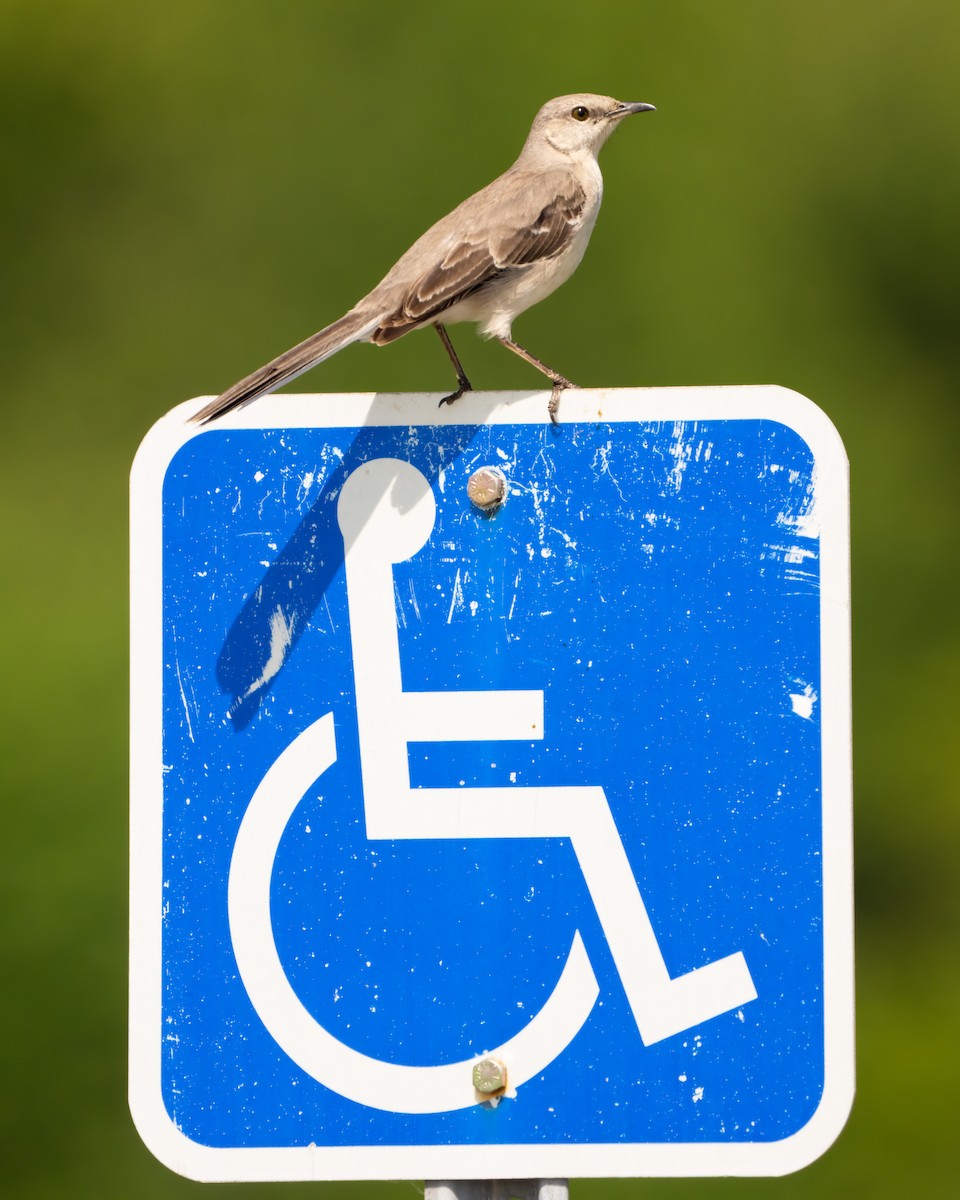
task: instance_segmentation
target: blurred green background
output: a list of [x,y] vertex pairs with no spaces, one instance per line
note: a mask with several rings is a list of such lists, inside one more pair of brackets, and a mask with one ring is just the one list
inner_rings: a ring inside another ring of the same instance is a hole
[[[5,0],[0,6],[3,413],[3,781],[0,1137],[4,1194],[19,1197],[196,1196],[204,1189],[160,1167],[138,1141],[125,1105],[127,470],[140,439],[161,413],[189,396],[216,391],[349,308],[426,225],[513,161],[535,109],[549,96],[582,88],[655,103],[660,111],[624,128],[602,154],[608,194],[592,246],[575,280],[517,323],[516,336],[580,383],[612,386],[778,382],[810,395],[838,425],[852,462],[858,949],[859,1097],[841,1139],[815,1166],[782,1180],[580,1182],[574,1200],[702,1196],[948,1196],[956,1186],[957,852],[958,569],[956,552],[960,241],[960,7],[955,0],[761,0],[457,5],[200,0],[137,4],[91,0]],[[437,338],[421,333],[382,351],[354,346],[301,381],[301,390],[440,390],[452,381]],[[467,371],[483,388],[539,387],[529,367],[465,331],[457,339]],[[228,1195],[409,1196],[410,1184],[207,1185]]]

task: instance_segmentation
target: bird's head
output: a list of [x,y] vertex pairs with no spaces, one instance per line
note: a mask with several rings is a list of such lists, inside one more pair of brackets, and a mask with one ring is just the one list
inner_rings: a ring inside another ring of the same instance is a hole
[[539,111],[533,123],[525,148],[548,145],[561,153],[573,156],[588,154],[596,155],[602,145],[625,117],[634,113],[654,111],[654,106],[648,103],[622,102],[611,97],[586,93],[567,95],[548,101]]

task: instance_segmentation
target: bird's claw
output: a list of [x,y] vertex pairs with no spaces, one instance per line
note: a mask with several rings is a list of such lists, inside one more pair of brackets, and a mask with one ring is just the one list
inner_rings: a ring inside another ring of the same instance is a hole
[[457,381],[461,384],[456,391],[442,398],[439,402],[438,407],[441,407],[447,404],[451,404],[468,392],[473,390],[471,383],[465,377]]
[[571,388],[577,388],[577,385],[562,377],[558,377],[553,380],[553,385],[548,405],[548,414],[553,425],[558,427],[559,423],[558,413],[561,395],[564,390]]

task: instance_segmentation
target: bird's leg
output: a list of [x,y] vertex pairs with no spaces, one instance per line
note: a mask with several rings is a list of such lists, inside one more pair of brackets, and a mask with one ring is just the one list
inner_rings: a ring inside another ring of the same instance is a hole
[[568,388],[573,388],[577,386],[544,363],[518,344],[505,336],[499,336],[498,341],[507,348],[511,350],[544,374],[551,380],[553,385],[548,406],[548,413],[551,421],[554,425],[559,424],[557,413],[558,413],[561,392]]
[[465,392],[472,391],[473,387],[465,373],[445,328],[442,324],[436,323],[435,328],[446,350],[455,369],[459,386],[457,391],[441,399],[440,405],[449,404],[460,398]]

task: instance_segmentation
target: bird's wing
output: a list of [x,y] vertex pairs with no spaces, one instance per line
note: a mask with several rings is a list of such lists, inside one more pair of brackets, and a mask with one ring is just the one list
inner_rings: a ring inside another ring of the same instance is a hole
[[[537,174],[528,181],[518,174],[513,176],[500,204],[493,189],[504,180],[476,195],[427,233],[395,267],[407,267],[406,277],[417,253],[432,261],[403,288],[393,312],[383,318],[371,341],[389,342],[439,314],[505,273],[561,253],[583,221],[588,198],[582,186],[566,172],[554,178]],[[438,254],[430,257],[431,242],[439,242]],[[479,226],[475,217],[483,213],[485,222]]]

